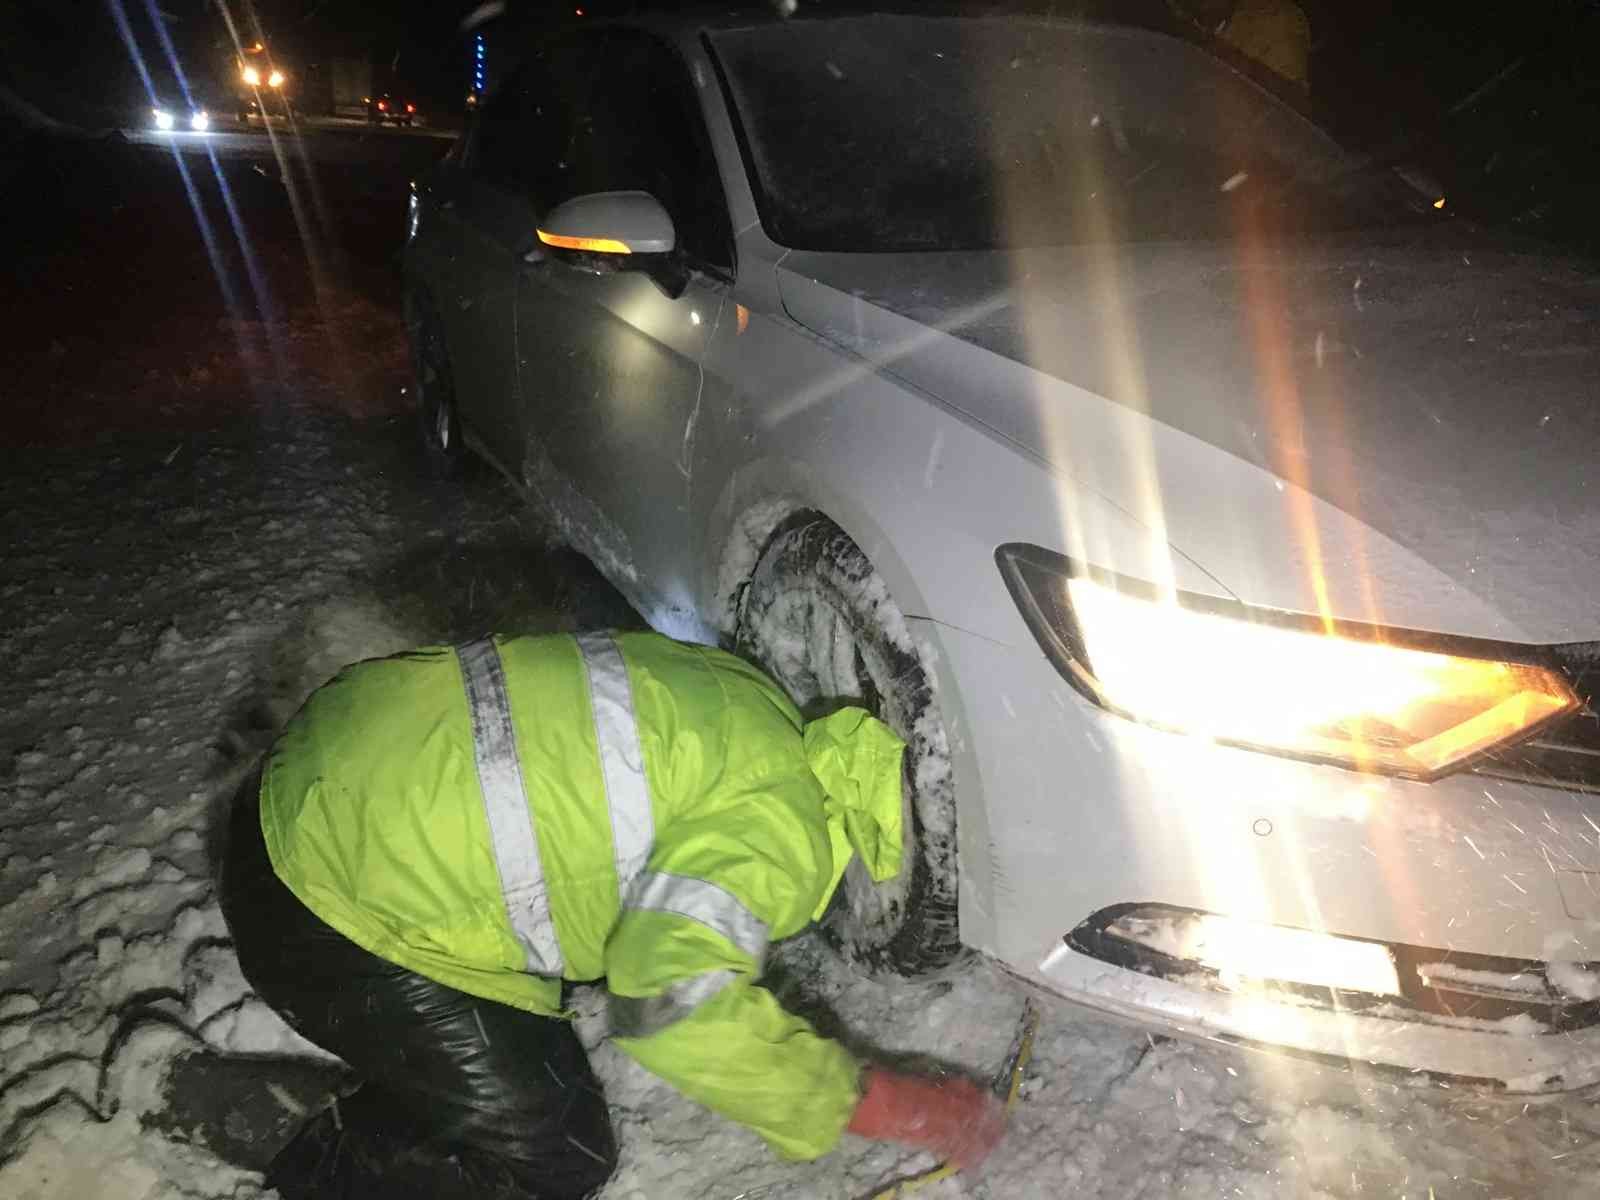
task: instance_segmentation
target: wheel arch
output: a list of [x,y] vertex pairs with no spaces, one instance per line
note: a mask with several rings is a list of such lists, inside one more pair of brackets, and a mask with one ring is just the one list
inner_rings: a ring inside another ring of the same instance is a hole
[[732,474],[723,487],[707,523],[701,590],[701,608],[721,639],[733,633],[740,595],[777,528],[799,514],[812,511],[834,523],[852,539],[884,581],[892,598],[907,618],[930,617],[927,597],[910,565],[899,552],[893,535],[872,515],[866,503],[791,462],[765,458],[750,461]]
[[871,515],[865,503],[789,462],[761,458],[734,473],[722,489],[708,524],[701,608],[723,645],[732,647],[742,593],[778,529],[802,514],[812,513],[835,524],[852,539],[884,581],[890,596],[910,623],[916,650],[932,680],[949,744],[957,807],[960,936],[966,945],[985,947],[994,944],[994,853],[990,830],[991,816],[971,732],[975,727],[968,717],[951,660],[942,647],[947,630],[930,613],[927,596],[889,531]]

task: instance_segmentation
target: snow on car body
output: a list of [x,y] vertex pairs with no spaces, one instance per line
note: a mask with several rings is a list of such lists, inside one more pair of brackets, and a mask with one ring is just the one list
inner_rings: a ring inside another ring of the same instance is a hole
[[[1154,32],[1036,21],[874,18],[588,26],[539,39],[450,161],[413,196],[407,296],[426,425],[436,457],[450,464],[464,439],[534,497],[663,632],[733,643],[759,658],[806,704],[865,696],[909,738],[910,872],[878,893],[853,872],[830,927],[859,959],[904,968],[948,959],[959,938],[1045,986],[1106,1011],[1204,1037],[1472,1079],[1514,1091],[1561,1090],[1600,1080],[1600,979],[1586,968],[1600,911],[1599,739],[1588,695],[1600,546],[1585,477],[1596,444],[1594,282],[1561,262],[1501,249],[1437,219],[1287,108],[1198,49]],[[627,253],[659,238],[665,210],[672,252]]]

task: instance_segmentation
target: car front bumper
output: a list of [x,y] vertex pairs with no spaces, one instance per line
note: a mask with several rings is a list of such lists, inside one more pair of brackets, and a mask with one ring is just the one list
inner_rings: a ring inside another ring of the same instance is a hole
[[1107,1014],[1176,1035],[1257,1049],[1289,1053],[1340,1065],[1359,1062],[1375,1068],[1476,1086],[1515,1096],[1578,1090],[1600,1082],[1600,1028],[1539,1033],[1518,1024],[1509,1027],[1463,1019],[1460,1025],[1287,1004],[1269,997],[1210,990],[1111,966],[1063,944],[1023,974],[1059,994]]
[[[930,644],[952,739],[962,822],[962,926],[964,939],[1036,983],[1107,1013],[1190,1036],[1458,1078],[1518,1094],[1569,1090],[1600,1081],[1600,976],[1578,966],[1600,958],[1600,797],[1466,773],[1427,783],[1364,774],[1237,749],[1141,726],[1096,709],[1065,683],[1036,647],[1005,645],[928,621],[917,621],[917,634]],[[1150,962],[1112,961],[1081,933],[1109,913],[1144,904],[1392,946],[1398,973],[1453,970],[1460,981],[1444,991],[1408,986],[1426,1005],[1332,989],[1284,988],[1192,968],[1166,973]],[[1545,971],[1576,983],[1572,992],[1547,982]]]

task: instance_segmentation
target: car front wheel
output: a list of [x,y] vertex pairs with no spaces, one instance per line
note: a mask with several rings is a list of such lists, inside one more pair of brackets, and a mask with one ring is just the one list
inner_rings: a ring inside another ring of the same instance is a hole
[[413,387],[417,405],[424,458],[433,474],[440,478],[457,478],[466,470],[467,454],[462,438],[447,348],[438,318],[423,293],[413,293],[406,300],[406,322],[411,354]]
[[902,820],[904,856],[898,877],[875,884],[859,858],[853,858],[822,924],[825,935],[851,962],[870,973],[920,974],[948,965],[958,954],[956,808],[947,734],[929,679],[902,614],[864,554],[842,530],[819,514],[802,514],[779,527],[766,548],[740,602],[736,649],[768,670],[809,719],[824,714],[842,701],[864,706],[890,726],[906,741]]

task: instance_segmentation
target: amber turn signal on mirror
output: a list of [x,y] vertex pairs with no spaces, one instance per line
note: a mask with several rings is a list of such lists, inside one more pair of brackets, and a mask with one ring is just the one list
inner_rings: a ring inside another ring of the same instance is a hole
[[542,243],[555,248],[606,254],[632,254],[631,249],[625,242],[611,238],[595,238],[554,234],[539,228],[537,235]]

